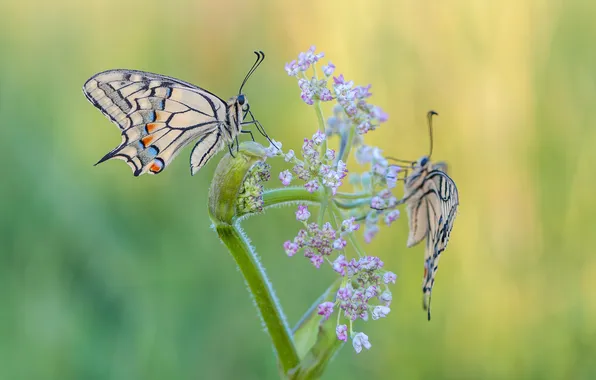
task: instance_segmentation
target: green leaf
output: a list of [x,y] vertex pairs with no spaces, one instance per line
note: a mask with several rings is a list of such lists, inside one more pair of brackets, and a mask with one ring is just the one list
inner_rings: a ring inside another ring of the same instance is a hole
[[328,301],[333,302],[335,299],[336,293],[342,282],[342,278],[338,278],[315,303],[314,303],[294,329],[294,343],[301,361],[299,365],[289,373],[289,379],[315,379],[320,377],[326,366],[336,353],[342,346],[344,342],[338,340],[335,331],[336,325],[336,321],[333,317],[326,321],[317,313],[317,307],[320,303]]

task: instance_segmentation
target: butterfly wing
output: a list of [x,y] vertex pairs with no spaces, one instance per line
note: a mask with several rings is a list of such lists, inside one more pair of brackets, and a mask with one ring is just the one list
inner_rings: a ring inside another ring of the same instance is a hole
[[427,170],[424,168],[418,168],[407,179],[405,185],[405,190],[404,199],[407,199],[406,204],[406,210],[408,215],[409,225],[409,233],[407,243],[408,248],[416,245],[426,237],[429,231],[428,217],[428,204],[424,197],[425,189],[424,187]]
[[198,170],[204,166],[207,161],[223,147],[224,143],[219,130],[215,130],[202,136],[193,149],[190,160],[191,168],[191,174],[194,175]]
[[[227,104],[214,94],[186,82],[173,78],[151,73],[131,70],[110,70],[95,75],[88,80],[83,87],[83,91],[89,101],[120,128],[122,136],[121,144],[103,157],[98,163],[114,158],[124,160],[131,168],[135,176],[147,173],[158,174],[173,160],[183,147],[200,137],[217,136],[221,138],[221,134],[213,133],[220,130],[226,121],[227,115]],[[224,143],[220,141],[211,147],[221,149]],[[193,169],[191,164],[191,171],[193,175],[198,169]]]
[[448,166],[446,162],[442,161],[434,163],[432,163],[432,170],[438,170],[443,172],[447,174],[448,172]]
[[423,293],[423,307],[428,313],[428,318],[430,321],[430,309],[431,295],[441,253],[446,249],[459,204],[457,187],[452,179],[446,174],[439,170],[433,170],[427,176],[423,187],[426,190],[423,199],[427,206],[428,214],[428,238],[426,243],[426,247],[424,261],[424,269],[422,289]]

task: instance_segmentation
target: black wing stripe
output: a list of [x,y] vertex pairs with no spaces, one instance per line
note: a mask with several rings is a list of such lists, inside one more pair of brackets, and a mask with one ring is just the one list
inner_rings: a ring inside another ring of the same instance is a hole
[[[206,158],[211,156],[210,154],[219,143],[221,138],[221,133],[218,129],[217,134],[217,136],[214,142],[208,150],[204,153],[199,162],[197,165],[199,167],[203,166],[203,163]],[[206,137],[210,135],[209,133],[208,135],[204,136],[197,144],[197,145],[201,143]]]

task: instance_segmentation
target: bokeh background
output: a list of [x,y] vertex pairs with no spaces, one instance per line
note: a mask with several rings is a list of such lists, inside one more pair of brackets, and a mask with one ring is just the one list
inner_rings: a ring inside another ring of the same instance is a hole
[[[420,299],[423,247],[405,249],[406,219],[387,229],[367,248],[399,274],[390,318],[358,327],[369,335],[373,350],[357,355],[347,345],[328,367],[325,378],[434,379],[596,379],[596,277],[595,180],[596,3],[588,1],[510,0],[495,2],[470,0],[432,1],[170,1],[24,1],[0,2],[0,141],[2,164],[0,187],[0,379],[277,379],[275,359],[234,262],[211,229],[207,211],[207,191],[216,161],[191,178],[187,164],[189,148],[161,175],[136,178],[122,161],[92,165],[121,141],[116,128],[85,100],[80,87],[91,74],[110,68],[132,68],[168,74],[200,85],[226,98],[235,94],[257,48],[267,52],[267,59],[245,88],[253,109],[273,137],[296,150],[317,126],[314,112],[300,100],[296,81],[285,74],[283,65],[313,44],[337,65],[337,71],[358,84],[373,83],[373,102],[387,110],[391,120],[366,138],[394,156],[416,158],[428,151],[425,111],[437,109],[434,158],[447,160],[460,192],[460,212],[438,274],[433,300],[433,321],[427,323]],[[261,256],[292,325],[335,276],[329,269],[315,271],[305,259],[286,257],[280,245],[298,230],[291,209],[276,209],[243,224]]]

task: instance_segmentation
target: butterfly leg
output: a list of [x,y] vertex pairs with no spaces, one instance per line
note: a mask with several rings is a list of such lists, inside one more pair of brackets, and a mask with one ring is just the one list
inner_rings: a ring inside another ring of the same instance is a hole
[[252,131],[248,130],[242,130],[241,133],[246,133],[250,134],[251,138],[253,142],[255,141]]
[[232,144],[228,144],[228,147],[230,155],[234,158],[235,158],[233,151],[234,142],[230,143]]
[[[408,176],[408,169],[404,170],[404,174],[403,178],[400,178],[398,172],[397,176],[387,176],[386,178],[397,181],[405,181]],[[401,166],[397,165],[389,165],[391,166],[395,166],[399,168]]]
[[238,137],[236,134],[235,140],[236,148],[236,152],[239,153],[239,144]]
[[254,116],[250,110],[248,110],[248,113],[251,117],[252,121],[244,123],[242,124],[253,124],[256,126],[258,131],[274,146],[279,149],[273,142],[268,135],[260,122],[254,118]]

